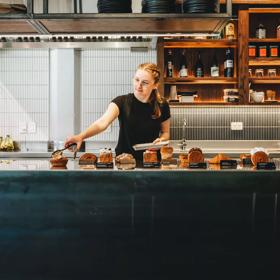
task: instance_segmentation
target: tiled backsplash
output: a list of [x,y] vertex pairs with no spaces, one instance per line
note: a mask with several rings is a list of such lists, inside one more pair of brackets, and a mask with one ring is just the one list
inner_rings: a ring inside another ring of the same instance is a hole
[[[17,141],[27,141],[44,142],[50,140],[50,54],[48,49],[0,49],[0,136],[10,135]],[[196,106],[176,107],[171,108],[172,115],[171,128],[171,139],[179,140],[184,137],[189,140],[280,140],[280,107],[276,106],[208,106],[200,107]],[[86,49],[80,51],[81,71],[80,75],[81,103],[81,129],[84,129],[104,113],[105,109],[113,98],[119,95],[128,93],[133,91],[132,84],[132,79],[138,64],[149,61],[156,62],[156,50],[145,52],[132,52],[128,49]],[[89,144],[95,143],[116,142],[118,137],[118,123],[117,119],[107,131],[89,140]],[[231,130],[231,122],[242,122],[243,130]],[[186,120],[186,129],[183,129],[184,120]],[[69,100],[66,94],[65,101]]]
[[[177,107],[172,107],[171,112],[172,117],[171,126],[171,139],[178,140],[185,138],[189,140],[280,140],[280,106],[221,106],[201,107],[193,106],[181,107]],[[243,129],[241,130],[233,130],[231,126],[237,122],[242,123]],[[186,120],[186,126],[184,130],[184,120]]]
[[[137,67],[140,63],[147,62],[156,62],[156,50],[151,50],[147,52],[131,52],[130,49],[93,49],[91,50],[83,50],[81,56],[81,79],[82,89],[81,93],[82,99],[82,129],[84,129],[103,114],[112,99],[119,95],[126,94],[133,91],[132,80]],[[117,120],[104,132],[94,137],[94,141],[117,141],[118,135],[118,122]]]
[[1,49],[0,52],[0,137],[9,134],[18,141],[47,141],[49,137],[49,50],[45,49],[25,49],[21,50],[7,49]]

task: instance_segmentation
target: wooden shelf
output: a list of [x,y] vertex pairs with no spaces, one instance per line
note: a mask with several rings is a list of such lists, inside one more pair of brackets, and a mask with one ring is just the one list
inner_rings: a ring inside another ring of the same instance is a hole
[[240,106],[240,103],[230,103],[222,101],[218,102],[214,102],[208,101],[210,102],[204,101],[206,102],[200,101],[196,101],[198,102],[169,102],[170,106],[195,106],[212,105],[223,105],[221,106],[228,105],[236,105]]
[[249,42],[258,43],[280,43],[280,38],[271,38],[261,39],[255,38],[251,38],[250,37]]
[[280,66],[280,58],[258,58],[254,59],[250,59],[249,62],[249,66]]
[[199,85],[204,84],[237,84],[237,80],[236,78],[232,78],[218,77],[217,78],[211,77],[195,78],[197,77],[190,77],[186,78],[165,78],[164,81],[165,84],[179,85],[186,84],[195,84]]
[[226,40],[228,39],[213,40],[207,39],[209,40],[198,40],[192,39],[188,40],[184,39],[185,40],[178,40],[176,41],[172,40],[172,42],[165,41],[164,46],[164,48],[237,48],[237,40]]
[[[279,4],[279,0],[232,0],[232,4],[246,4],[250,5],[255,4],[262,4],[260,5],[269,4]],[[220,0],[220,4],[225,4],[226,1],[224,0]]]
[[280,84],[280,77],[275,77],[273,78],[269,77],[265,77],[261,78],[251,77],[253,78],[249,78],[249,82],[250,81],[254,84]]
[[[276,14],[280,13],[280,8],[249,8],[248,12],[251,13],[256,14],[260,13],[258,14]],[[268,4],[265,0],[261,2],[259,3],[261,4]],[[279,0],[274,0],[276,1],[272,4],[279,4]]]

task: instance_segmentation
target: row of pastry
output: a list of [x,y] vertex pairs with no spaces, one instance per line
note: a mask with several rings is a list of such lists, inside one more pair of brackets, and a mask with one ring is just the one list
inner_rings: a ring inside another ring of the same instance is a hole
[[[161,162],[167,164],[175,161],[174,156],[173,147],[169,146],[163,146],[160,150],[160,158],[157,150],[145,150],[143,153],[143,163],[157,163]],[[101,163],[106,164],[113,163],[113,154],[111,148],[105,148],[100,150],[98,158],[94,153],[85,153],[80,156],[79,161],[80,164],[92,164]],[[190,163],[201,163],[205,162],[204,154],[200,148],[196,147],[190,149],[187,153],[180,153],[178,159],[178,166],[181,168],[187,168]],[[252,164],[255,165],[260,162],[268,162],[269,160],[267,153],[264,150],[256,149],[253,153],[249,154],[243,154],[239,156],[242,161],[245,158],[251,160]],[[115,157],[116,164],[128,164],[136,166],[136,161],[131,154],[124,153]],[[61,154],[54,157],[50,160],[52,167],[64,167],[67,165],[68,159]],[[231,160],[228,156],[220,153],[215,156],[208,161],[209,164],[219,164],[223,160]]]

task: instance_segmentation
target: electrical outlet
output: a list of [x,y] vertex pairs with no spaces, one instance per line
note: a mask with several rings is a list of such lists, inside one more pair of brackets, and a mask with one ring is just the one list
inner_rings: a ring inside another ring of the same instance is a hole
[[36,123],[34,122],[28,122],[28,133],[36,133]]
[[19,133],[22,134],[26,134],[28,131],[27,127],[27,123],[25,122],[19,122]]
[[243,122],[231,122],[231,130],[243,130]]

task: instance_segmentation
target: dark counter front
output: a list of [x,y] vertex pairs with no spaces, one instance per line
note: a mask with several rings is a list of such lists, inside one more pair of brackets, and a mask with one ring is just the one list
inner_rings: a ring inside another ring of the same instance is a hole
[[144,171],[140,170],[128,171],[69,171],[0,171],[0,279],[58,279],[223,279],[277,279],[279,263],[279,216],[278,197],[280,177],[280,171],[199,171]]

